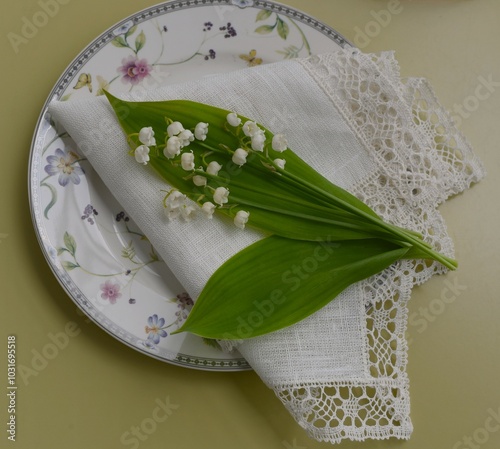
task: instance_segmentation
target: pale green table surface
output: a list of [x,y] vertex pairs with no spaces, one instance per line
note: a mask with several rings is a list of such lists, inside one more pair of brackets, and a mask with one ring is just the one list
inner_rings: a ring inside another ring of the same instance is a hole
[[[39,248],[32,225],[28,203],[27,172],[30,143],[38,115],[52,86],[71,60],[96,36],[123,18],[154,3],[149,0],[122,1],[116,0],[60,0],[60,9],[51,20],[15,52],[8,39],[8,32],[20,33],[25,20],[41,9],[40,2],[33,0],[3,1],[0,7],[1,96],[0,235],[1,349],[0,353],[1,423],[0,447],[35,448],[218,448],[309,448],[329,447],[310,439],[254,373],[209,373],[168,365],[138,353],[125,346],[83,318],[52,275]],[[368,51],[395,49],[403,75],[428,77],[442,103],[451,109],[463,107],[461,127],[489,171],[486,179],[441,208],[455,242],[460,269],[454,273],[437,278],[414,290],[410,307],[408,370],[411,384],[411,414],[415,429],[410,441],[343,442],[341,448],[465,449],[496,449],[500,447],[500,275],[499,212],[500,180],[500,2],[496,0],[289,0],[284,2],[322,20]],[[74,332],[66,347],[18,387],[16,409],[17,424],[16,443],[7,440],[7,335],[17,335],[17,364],[32,366],[34,354],[50,342],[50,336],[66,329]],[[144,424],[151,430],[155,417],[165,417],[157,408],[168,401],[172,407],[168,418],[155,423],[153,432],[123,446],[123,435]],[[479,100],[472,99],[482,79],[492,79],[488,96],[482,89]],[[399,12],[377,27],[376,20],[383,21],[378,11],[391,7]],[[444,302],[440,297],[450,284],[458,286],[453,301]],[[373,35],[363,39],[361,32]]]

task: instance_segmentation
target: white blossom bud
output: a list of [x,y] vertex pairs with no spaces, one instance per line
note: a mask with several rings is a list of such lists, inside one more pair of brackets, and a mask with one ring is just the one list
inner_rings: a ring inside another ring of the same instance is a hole
[[208,133],[208,128],[209,124],[207,123],[199,122],[196,126],[195,128],[194,135],[196,139],[203,141],[205,140]]
[[243,126],[243,131],[245,135],[251,137],[258,133],[262,132],[262,131],[255,122],[251,121],[246,121]]
[[150,159],[149,155],[150,149],[145,145],[141,145],[135,149],[134,154],[136,161],[144,165],[147,165],[147,163]]
[[237,149],[236,149],[232,157],[232,162],[240,167],[246,163],[247,155],[248,157],[248,152],[243,149],[239,148]]
[[207,218],[212,219],[212,217],[215,211],[216,206],[211,202],[208,201],[203,204],[201,208],[202,212],[206,215]]
[[232,126],[235,127],[241,124],[241,120],[237,115],[236,113],[232,112],[228,114],[226,118],[228,123]]
[[209,163],[206,170],[207,173],[214,176],[217,176],[219,171],[222,167],[220,164],[215,161],[213,161]]
[[245,228],[245,224],[249,221],[248,220],[250,213],[246,211],[240,210],[240,212],[239,210],[234,218],[234,223],[238,228],[243,229]]
[[284,169],[286,162],[286,160],[284,159],[280,159],[278,158],[273,160],[274,164],[276,164],[279,168]]
[[174,158],[176,155],[180,154],[181,146],[181,142],[179,138],[175,136],[171,136],[167,141],[166,147],[165,147],[163,152],[165,156],[166,157],[170,159]]
[[222,205],[228,202],[228,198],[229,192],[225,187],[218,187],[215,191],[213,195],[213,198],[216,204]]
[[206,186],[207,182],[207,178],[203,176],[199,175],[195,175],[194,177],[193,175],[193,183],[197,186],[201,187]]
[[251,139],[251,145],[253,150],[256,151],[263,151],[265,142],[265,136],[264,132],[261,131],[261,132],[254,134]]
[[152,128],[153,127],[144,127],[140,130],[139,135],[139,141],[143,144],[147,146],[154,146],[156,145],[156,141],[154,137],[154,132]]
[[273,136],[272,143],[272,149],[278,152],[282,152],[286,150],[288,148],[288,144],[287,140],[283,134],[277,134]]
[[187,222],[191,221],[192,219],[196,214],[196,208],[191,205],[183,205],[180,209],[180,213],[183,219]]
[[193,133],[189,130],[183,130],[177,136],[181,142],[181,147],[185,147],[189,145],[194,139],[194,137]]
[[187,152],[182,154],[181,159],[181,165],[184,170],[189,171],[194,170],[195,166],[194,161],[194,154],[191,152]]
[[176,121],[167,126],[167,133],[169,137],[176,136],[182,131],[184,130],[184,128],[182,124],[180,122]]

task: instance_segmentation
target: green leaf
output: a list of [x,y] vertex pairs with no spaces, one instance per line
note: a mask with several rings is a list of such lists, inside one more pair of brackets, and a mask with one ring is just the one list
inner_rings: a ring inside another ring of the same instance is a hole
[[267,10],[262,10],[257,14],[255,22],[256,21],[262,21],[266,19],[271,16],[272,12],[273,11]]
[[127,37],[133,34],[137,29],[137,25],[132,26],[126,33],[125,36]]
[[263,25],[255,29],[255,32],[259,34],[267,34],[271,33],[274,29],[276,25]]
[[68,94],[67,94],[61,97],[59,101],[68,101],[71,96],[71,93],[70,93]]
[[69,261],[64,261],[60,264],[62,264],[63,268],[67,270],[68,271],[70,271],[74,269],[79,267],[79,265]]
[[220,267],[211,277],[197,300],[184,325],[175,333],[187,331],[206,338],[225,339],[243,339],[255,337],[287,327],[305,318],[326,305],[349,285],[380,272],[405,255],[408,249],[377,239],[341,242],[319,242],[293,241],[275,236],[264,239],[239,252]]
[[135,41],[136,53],[140,51],[144,46],[146,42],[146,37],[143,31],[141,31],[141,33],[137,36]]
[[117,36],[110,42],[115,46],[121,48],[125,47],[129,47],[129,46],[126,41],[122,36]]
[[68,252],[74,257],[76,252],[76,246],[77,248],[76,242],[73,236],[67,232],[66,231],[63,238],[65,246]]
[[289,28],[288,24],[278,17],[277,22],[277,30],[278,34],[282,39],[286,40],[289,33]]
[[[385,222],[369,207],[353,195],[323,177],[288,148],[283,154],[266,147],[266,153],[253,152],[249,154],[246,164],[241,168],[233,163],[230,149],[244,146],[238,134],[228,131],[226,117],[229,111],[201,103],[183,100],[152,102],[125,102],[105,92],[127,136],[135,136],[142,127],[154,127],[156,142],[164,142],[166,135],[165,119],[180,121],[186,129],[194,129],[198,121],[210,123],[210,130],[205,141],[194,140],[189,147],[195,157],[195,168],[215,160],[224,167],[213,180],[205,173],[211,184],[211,188],[196,187],[192,180],[180,166],[165,157],[160,149],[154,149],[149,153],[150,159],[147,169],[152,168],[172,186],[188,196],[192,200],[200,202],[210,200],[214,188],[220,186],[228,187],[230,191],[231,208],[218,208],[217,212],[233,219],[238,209],[251,212],[248,224],[269,234],[274,234],[289,238],[313,241],[320,239],[329,241],[334,240],[383,238],[391,242],[402,242],[406,245],[418,247],[431,258],[452,269],[456,268],[456,262],[437,253],[416,234]],[[286,170],[269,167],[269,161],[281,157],[286,157]],[[268,143],[274,135],[260,124]],[[242,123],[251,119],[239,115]]]

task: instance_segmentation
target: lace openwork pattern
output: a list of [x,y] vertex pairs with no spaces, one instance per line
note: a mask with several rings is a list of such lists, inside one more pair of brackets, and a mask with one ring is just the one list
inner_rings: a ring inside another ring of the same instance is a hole
[[[354,193],[386,220],[403,227],[419,231],[427,242],[446,255],[453,256],[453,245],[437,206],[451,196],[466,189],[484,175],[483,168],[468,144],[439,103],[425,80],[412,78],[401,82],[398,65],[391,53],[368,55],[349,49],[333,54],[315,56],[301,62],[344,117],[366,150],[376,162],[378,169],[356,186]],[[366,303],[365,378],[354,381],[337,380],[331,383],[273,386],[275,392],[298,422],[317,440],[337,443],[344,439],[358,440],[396,437],[408,439],[412,431],[410,416],[409,384],[406,372],[407,348],[405,337],[407,322],[407,304],[413,286],[424,282],[433,275],[445,271],[439,264],[420,261],[401,261],[382,273],[363,282]]]

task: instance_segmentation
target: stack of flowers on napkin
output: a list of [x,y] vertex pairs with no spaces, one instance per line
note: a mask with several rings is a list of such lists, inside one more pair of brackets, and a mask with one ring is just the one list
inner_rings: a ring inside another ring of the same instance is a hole
[[[368,55],[348,48],[330,54],[266,65],[205,78],[201,81],[169,86],[121,97],[130,101],[191,100],[216,106],[249,117],[277,133],[286,135],[290,147],[313,168],[329,180],[360,198],[388,223],[419,232],[429,244],[445,256],[453,257],[453,246],[436,206],[453,195],[466,189],[484,175],[481,164],[440,105],[424,79],[401,80],[397,64],[392,54]],[[400,260],[384,271],[352,285],[316,313],[293,325],[271,333],[239,342],[238,349],[265,383],[272,388],[299,424],[318,440],[335,443],[345,439],[409,438],[412,431],[407,374],[407,344],[404,338],[411,287],[447,270],[437,262]],[[235,223],[217,219],[167,220],[162,205],[168,185],[129,155],[129,143],[108,100],[104,96],[89,100],[52,103],[48,109],[55,121],[65,128],[117,199],[154,245],[191,297],[197,298],[215,271],[235,254],[264,238],[265,234],[247,227],[242,231],[246,216]],[[307,276],[308,266],[299,267],[294,276]],[[242,337],[249,323],[240,322]]]

